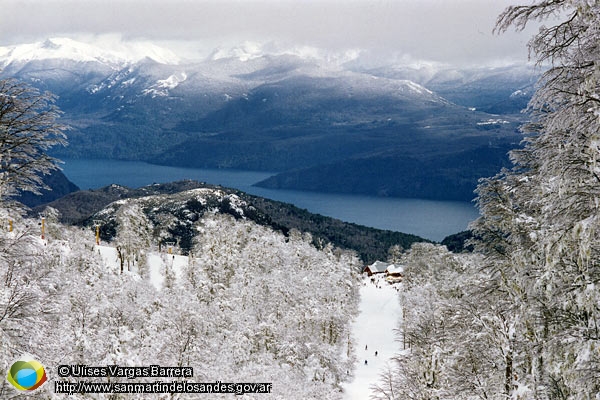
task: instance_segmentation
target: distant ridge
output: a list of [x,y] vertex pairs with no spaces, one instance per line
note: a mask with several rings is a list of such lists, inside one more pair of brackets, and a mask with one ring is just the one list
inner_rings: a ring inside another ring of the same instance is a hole
[[[110,185],[99,189],[75,192],[48,204],[34,208],[32,212],[34,216],[48,206],[56,209],[61,213],[61,222],[91,226],[93,220],[103,220],[102,236],[104,240],[111,240],[116,230],[111,221],[111,217],[126,199],[137,199],[146,198],[143,209],[149,218],[157,218],[157,213],[169,213],[171,220],[174,215],[178,222],[170,232],[174,240],[178,240],[183,250],[188,251],[191,247],[193,237],[197,232],[190,230],[192,225],[185,222],[185,218],[196,218],[209,210],[232,215],[237,218],[243,217],[287,234],[293,229],[310,233],[314,244],[321,247],[329,242],[342,248],[355,250],[365,263],[387,259],[389,247],[396,245],[408,250],[412,243],[429,241],[415,235],[371,228],[312,213],[289,204],[250,195],[240,191],[188,180],[169,183],[150,185],[136,189],[132,189],[118,185]],[[204,189],[207,201],[204,206],[194,200],[196,194],[193,189]],[[238,199],[236,207],[231,206],[231,195]]]

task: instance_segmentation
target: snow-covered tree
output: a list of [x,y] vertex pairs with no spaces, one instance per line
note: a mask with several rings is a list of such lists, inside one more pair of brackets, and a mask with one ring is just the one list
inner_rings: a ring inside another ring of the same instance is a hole
[[47,92],[41,93],[36,89],[22,82],[12,79],[0,80],[0,199],[5,199],[19,191],[31,191],[37,194],[40,188],[44,187],[41,176],[57,168],[57,160],[47,154],[47,150],[53,146],[65,144],[64,126],[57,122],[60,112],[54,103],[55,97]]
[[145,265],[144,255],[146,250],[150,248],[152,239],[151,235],[152,229],[152,225],[139,206],[134,202],[126,202],[117,211],[115,217],[118,225],[117,234],[114,242],[118,252],[122,271],[126,263],[127,269],[130,270],[132,265],[136,263],[136,261],[140,261],[139,266]]
[[[0,267],[0,336],[2,340],[2,353],[14,355],[20,337],[37,328],[40,315],[48,311],[47,305],[39,302],[40,297],[52,301],[56,292],[48,288],[47,273],[48,262],[40,255],[39,244],[31,234],[30,227],[36,224],[21,217],[19,207],[10,204],[8,198],[20,191],[30,191],[38,193],[38,189],[44,187],[41,176],[56,168],[56,160],[46,154],[46,150],[55,145],[64,143],[64,127],[56,122],[59,112],[54,105],[54,97],[48,93],[40,93],[35,89],[21,82],[12,79],[0,81]],[[5,359],[0,367],[6,368]],[[0,393],[4,390],[0,386]]]
[[[358,282],[353,275],[359,262],[353,253],[317,250],[302,234],[290,237],[248,221],[209,213],[197,225],[204,231],[197,241],[196,258],[174,273],[172,285],[156,287],[151,277],[120,270],[112,249],[103,246],[101,255],[96,247],[91,250],[91,237],[82,237],[80,228],[61,226],[62,240],[41,241],[37,232],[20,231],[27,225],[36,224],[35,220],[17,220],[13,232],[0,231],[0,373],[5,376],[11,362],[24,353],[31,353],[51,372],[60,364],[142,366],[158,364],[166,366],[189,366],[193,368],[195,382],[272,382],[274,398],[296,399],[319,398],[341,399],[340,385],[351,363],[345,355],[350,322],[357,311]],[[16,394],[5,379],[0,384],[0,397],[7,398]],[[53,384],[46,384],[36,396],[42,398],[56,397]],[[174,264],[181,259],[152,254],[148,261]],[[173,396],[173,398],[197,398],[194,394]],[[72,398],[89,398],[89,394],[74,394]],[[147,398],[147,394],[131,394],[131,398]],[[97,394],[95,398],[114,398],[109,394]],[[214,394],[210,398],[228,398],[232,396]],[[108,381],[95,376],[92,381]],[[130,218],[140,217],[137,211]]]
[[375,392],[389,399],[438,399],[503,398],[506,367],[510,358],[510,324],[506,309],[494,298],[489,296],[482,283],[485,277],[479,271],[480,255],[453,254],[443,246],[423,243],[414,245],[399,261],[404,267],[405,278],[400,291],[400,299],[403,310],[403,317],[398,330],[402,351],[395,356],[392,364],[380,383],[374,387]]
[[222,368],[224,375],[233,374],[236,368],[242,368],[249,373],[260,365],[277,365],[285,371],[287,384],[305,374],[307,381],[302,393],[290,393],[285,397],[299,397],[312,398],[321,385],[338,385],[347,375],[348,364],[340,359],[350,330],[348,323],[357,308],[357,286],[351,275],[358,261],[352,253],[319,251],[301,235],[294,235],[287,239],[281,234],[247,221],[236,220],[230,216],[210,215],[197,222],[200,232],[193,252],[198,258],[195,264],[203,270],[201,274],[185,275],[194,279],[189,284],[199,289],[198,298],[209,307],[212,326],[205,326],[205,331],[224,338],[222,342],[211,341],[212,351],[208,354],[219,354],[226,359],[206,361],[213,365],[229,365],[235,369]]
[[514,167],[482,181],[478,188],[478,203],[482,217],[473,224],[476,254],[450,256],[430,245],[416,245],[400,260],[405,266],[406,281],[401,293],[405,310],[401,331],[408,348],[401,353],[376,390],[389,398],[438,399],[597,399],[600,388],[600,163],[600,2],[581,0],[538,0],[529,5],[509,7],[498,19],[497,30],[504,31],[513,26],[522,30],[530,21],[546,20],[557,23],[549,27],[542,27],[529,44],[532,56],[546,71],[529,106],[531,122],[523,127],[526,139],[524,148],[510,152]]
[[552,17],[561,19],[555,25],[541,28],[529,43],[531,53],[537,63],[548,67],[529,106],[532,122],[523,128],[527,136],[524,149],[510,153],[515,167],[481,183],[479,190],[479,205],[483,216],[474,227],[479,238],[478,248],[486,257],[486,266],[496,294],[504,293],[510,301],[513,316],[517,319],[514,331],[515,340],[525,343],[520,354],[514,354],[513,377],[507,384],[509,397],[526,391],[533,398],[562,398],[585,399],[600,391],[600,333],[600,292],[597,286],[600,281],[600,89],[600,3],[596,1],[572,0],[544,0],[525,6],[509,7],[499,18],[497,27],[501,32],[513,26],[520,30],[532,21]]

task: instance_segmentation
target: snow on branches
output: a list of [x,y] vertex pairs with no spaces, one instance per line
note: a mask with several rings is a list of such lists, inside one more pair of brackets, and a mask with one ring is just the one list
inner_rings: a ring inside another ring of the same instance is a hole
[[[308,236],[293,231],[287,236],[249,221],[209,212],[196,222],[198,236],[191,257],[169,254],[134,238],[130,231],[146,221],[141,208],[127,203],[118,214],[120,227],[114,242],[138,260],[121,271],[115,248],[95,246],[93,232],[55,224],[62,235],[41,240],[37,234],[25,230],[25,225],[35,225],[35,221],[19,220],[14,232],[0,231],[0,372],[4,374],[11,362],[23,353],[33,354],[53,373],[60,364],[143,366],[156,365],[193,367],[195,382],[272,382],[274,399],[342,398],[340,386],[352,364],[346,355],[351,320],[357,311],[359,281],[356,277],[359,259],[352,253],[339,251],[329,246],[317,251]],[[12,390],[4,379],[0,387],[0,398],[13,394]],[[53,385],[45,385],[42,395],[53,396]],[[154,281],[156,270],[163,274],[161,286]],[[196,398],[191,395],[176,395],[176,398]]]
[[36,89],[14,79],[0,80],[0,199],[5,199],[19,191],[31,191],[37,194],[39,189],[44,187],[41,176],[57,168],[57,160],[49,156],[46,151],[56,145],[64,145],[66,137],[64,133],[66,126],[58,123],[57,119],[61,113],[54,103],[56,97],[47,92],[41,93]]

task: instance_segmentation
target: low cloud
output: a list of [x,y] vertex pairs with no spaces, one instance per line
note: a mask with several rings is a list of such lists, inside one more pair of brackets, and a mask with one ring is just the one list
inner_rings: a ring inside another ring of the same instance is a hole
[[112,1],[102,0],[5,0],[0,18],[0,36],[4,45],[59,36],[104,35],[111,34],[127,40],[150,40],[170,44],[173,48],[177,47],[188,55],[199,54],[215,47],[231,47],[233,43],[255,42],[262,43],[284,43],[295,46],[321,49],[339,54],[360,49],[376,57],[406,57],[452,63],[477,64],[496,62],[500,60],[527,60],[526,44],[530,36],[527,32],[493,35],[492,30],[497,16],[512,0],[472,0],[334,1],[277,1],[271,0],[249,1],[131,0]]

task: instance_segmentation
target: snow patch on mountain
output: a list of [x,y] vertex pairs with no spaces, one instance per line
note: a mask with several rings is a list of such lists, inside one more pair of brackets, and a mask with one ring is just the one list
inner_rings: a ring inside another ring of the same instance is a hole
[[426,88],[412,81],[408,80],[403,80],[402,83],[409,89],[416,93],[421,94],[427,93],[428,94],[433,95],[433,92]]
[[134,71],[133,68],[128,68],[114,73],[106,79],[98,84],[93,85],[87,88],[87,91],[92,94],[95,94],[101,91],[106,89],[110,89],[120,84],[122,87],[126,87],[132,85],[136,79],[135,77],[127,79]]
[[146,89],[142,93],[145,95],[150,95],[154,98],[155,97],[161,96],[165,97],[169,95],[169,91],[177,87],[181,83],[187,80],[187,75],[185,72],[181,72],[172,75],[167,78],[162,80],[158,80],[155,84]]
[[497,119],[489,119],[477,123],[478,126],[492,125],[505,124],[509,124],[510,122],[506,120],[495,118]]
[[510,96],[510,98],[523,97],[524,97],[529,95],[528,91],[519,89],[519,90],[514,91]]

